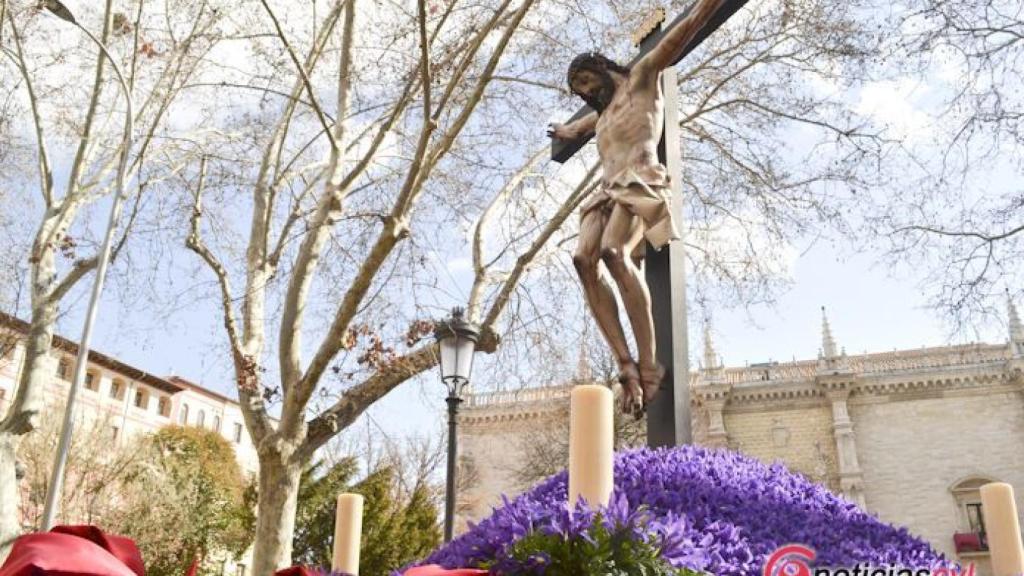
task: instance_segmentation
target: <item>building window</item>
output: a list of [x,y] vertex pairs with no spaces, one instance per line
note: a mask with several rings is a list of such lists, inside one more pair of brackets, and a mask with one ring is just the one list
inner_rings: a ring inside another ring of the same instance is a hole
[[135,395],[134,404],[136,407],[144,410],[148,408],[148,397],[145,391],[141,389],[137,389]]
[[221,419],[219,415],[215,415],[213,418],[213,430],[219,432],[221,428]]
[[234,423],[233,438],[234,442],[240,444],[242,440],[242,433],[243,429],[242,424],[238,423]]
[[119,400],[123,399],[125,386],[123,381],[117,379],[113,379],[111,383],[109,394],[110,398]]
[[99,376],[94,372],[90,371],[86,373],[85,382],[85,388],[92,391],[97,391],[99,383]]
[[57,374],[61,379],[68,380],[68,377],[70,369],[69,364],[66,358],[61,358],[58,363]]
[[189,406],[183,403],[179,411],[179,422],[178,420],[179,425],[187,425],[188,421],[189,411]]
[[196,426],[200,427],[204,427],[205,423],[205,411],[202,409],[200,409],[197,414]]
[[111,436],[112,440],[117,440],[119,435],[119,427],[115,425],[111,427]]
[[246,565],[241,563],[236,565],[236,576],[246,576]]
[[967,503],[966,508],[967,515],[970,531],[973,533],[984,534],[984,526],[982,508],[982,504],[980,503]]
[[980,495],[980,487],[995,480],[983,477],[972,477],[961,480],[950,488],[956,504],[959,526],[954,536],[954,542],[957,554],[982,551],[988,550],[987,541],[984,526],[984,515]]
[[162,396],[158,400],[158,414],[164,417],[169,417],[171,409],[169,398]]
[[2,401],[4,400],[6,396],[7,390],[3,388],[0,388],[0,401]]

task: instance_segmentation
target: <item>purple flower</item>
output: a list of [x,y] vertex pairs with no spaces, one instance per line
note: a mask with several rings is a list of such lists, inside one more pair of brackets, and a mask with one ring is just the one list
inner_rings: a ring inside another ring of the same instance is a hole
[[[722,576],[754,574],[760,571],[767,557],[782,545],[799,542],[816,550],[818,566],[852,566],[857,563],[884,566],[927,567],[949,563],[920,539],[899,528],[884,523],[848,501],[778,464],[769,466],[736,452],[688,446],[671,449],[638,449],[617,454],[615,465],[616,491],[608,507],[599,511],[606,527],[630,527],[634,538],[653,538],[665,560],[673,566],[707,571]],[[426,562],[451,567],[476,566],[485,561],[499,560],[513,543],[533,529],[570,538],[584,537],[596,514],[582,505],[571,511],[567,505],[567,475],[563,471],[513,500],[507,500],[487,518],[428,558]]]

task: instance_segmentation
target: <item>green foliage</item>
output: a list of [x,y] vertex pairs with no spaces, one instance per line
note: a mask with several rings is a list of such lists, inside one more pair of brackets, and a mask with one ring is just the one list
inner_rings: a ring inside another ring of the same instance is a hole
[[239,555],[252,543],[255,523],[251,499],[245,496],[251,492],[251,483],[244,479],[230,444],[216,432],[200,428],[171,426],[138,441],[139,458],[124,479],[122,501],[112,514],[107,529],[134,538],[142,553],[150,576],[181,576],[196,558],[207,558],[212,552]]
[[315,464],[304,471],[300,482],[295,535],[293,539],[293,558],[295,562],[307,565],[330,566],[331,560],[336,495],[343,492],[354,492],[364,496],[363,536],[361,545],[360,572],[369,576],[384,575],[428,554],[440,544],[441,536],[438,525],[437,510],[432,500],[429,486],[419,482],[412,490],[403,490],[400,477],[392,466],[380,466],[358,482],[352,482],[356,469],[355,459],[347,459],[320,474],[322,463]]
[[562,534],[549,534],[539,531],[530,532],[513,544],[506,560],[486,567],[506,576],[578,576],[582,574],[599,574],[609,576],[696,576],[700,574],[687,569],[673,568],[663,560],[656,542],[649,539],[636,538],[629,527],[610,529],[597,517],[586,531],[586,536],[566,537]]
[[335,502],[338,494],[347,491],[353,477],[358,469],[355,459],[349,458],[321,473],[323,466],[322,462],[314,463],[305,470],[300,478],[293,543],[293,559],[296,564],[315,566],[330,566],[332,557],[332,540],[334,528]]

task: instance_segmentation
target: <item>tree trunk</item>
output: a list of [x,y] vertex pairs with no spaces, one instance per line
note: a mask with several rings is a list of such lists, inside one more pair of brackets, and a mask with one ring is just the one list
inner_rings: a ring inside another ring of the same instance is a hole
[[19,508],[20,497],[16,475],[16,459],[17,447],[21,436],[0,431],[0,564],[4,561],[9,553],[14,540],[20,535]]
[[257,576],[269,576],[277,570],[291,565],[292,545],[301,465],[277,451],[269,454],[260,454],[260,464],[256,532],[252,575]]
[[[43,391],[49,379],[54,377],[56,361],[50,355],[54,325],[56,317],[56,306],[50,301],[38,298],[38,304],[33,307],[31,326],[24,342],[25,354],[16,393],[12,403],[0,424],[0,562],[6,559],[12,543],[21,533],[20,496],[17,477],[17,451],[21,438],[36,428],[42,404]],[[37,268],[43,267],[45,271],[52,271],[52,267],[37,264]],[[43,264],[52,264],[52,258],[44,260]]]

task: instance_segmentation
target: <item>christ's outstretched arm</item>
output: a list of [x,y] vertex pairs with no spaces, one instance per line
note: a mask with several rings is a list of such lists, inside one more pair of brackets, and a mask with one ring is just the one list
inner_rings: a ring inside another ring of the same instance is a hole
[[704,27],[719,8],[725,0],[698,0],[696,5],[684,20],[667,31],[655,47],[634,65],[634,71],[643,75],[651,74],[655,75],[678,59],[687,45],[691,42],[695,35]]
[[548,131],[548,136],[555,139],[564,140],[575,140],[579,138],[594,136],[598,115],[596,111],[590,113],[579,119],[568,124],[550,124]]

